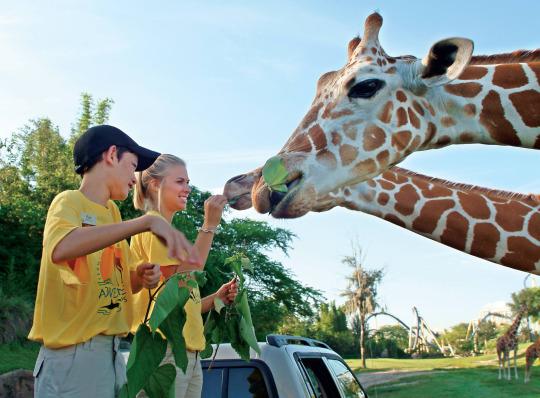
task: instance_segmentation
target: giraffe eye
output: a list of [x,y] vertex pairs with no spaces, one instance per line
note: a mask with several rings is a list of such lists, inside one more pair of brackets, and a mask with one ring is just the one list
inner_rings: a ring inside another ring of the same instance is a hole
[[374,79],[369,79],[358,83],[349,89],[348,96],[350,98],[370,98],[376,94],[385,84],[384,80]]

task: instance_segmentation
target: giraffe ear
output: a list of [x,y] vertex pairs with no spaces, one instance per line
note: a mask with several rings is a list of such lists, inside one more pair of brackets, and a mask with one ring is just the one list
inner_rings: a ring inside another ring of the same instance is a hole
[[472,56],[474,46],[471,40],[463,38],[450,38],[436,42],[431,48],[428,54],[422,61],[422,65],[420,78],[425,85],[430,86],[435,86],[445,84],[457,78],[467,66]]

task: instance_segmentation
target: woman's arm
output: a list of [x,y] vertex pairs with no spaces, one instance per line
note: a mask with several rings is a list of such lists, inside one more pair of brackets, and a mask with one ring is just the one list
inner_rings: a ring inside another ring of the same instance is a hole
[[205,217],[203,225],[195,241],[194,246],[198,252],[202,264],[201,269],[204,268],[213,240],[215,231],[219,224],[220,224],[224,207],[227,203],[227,198],[223,195],[212,195],[204,202]]
[[238,289],[237,285],[236,278],[222,285],[215,293],[205,297],[201,301],[201,313],[205,313],[212,310],[214,307],[214,299],[217,297],[221,299],[224,304],[228,305],[232,303],[235,299],[238,293]]

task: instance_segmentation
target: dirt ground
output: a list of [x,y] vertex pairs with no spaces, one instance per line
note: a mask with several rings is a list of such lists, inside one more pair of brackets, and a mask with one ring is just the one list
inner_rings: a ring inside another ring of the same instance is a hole
[[405,378],[418,375],[434,373],[434,371],[415,371],[393,370],[388,371],[375,372],[363,373],[358,373],[356,374],[361,383],[363,387],[368,388],[375,385],[383,384],[389,382],[396,381]]

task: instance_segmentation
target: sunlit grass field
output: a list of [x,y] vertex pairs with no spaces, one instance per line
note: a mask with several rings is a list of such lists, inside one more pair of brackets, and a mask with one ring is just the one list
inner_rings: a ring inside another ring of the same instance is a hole
[[426,371],[426,374],[412,376],[368,388],[369,397],[385,398],[430,397],[444,398],[459,397],[489,398],[504,397],[540,397],[540,367],[533,367],[531,383],[524,385],[524,373],[525,363],[524,352],[528,344],[523,344],[520,348],[518,355],[518,379],[506,380],[498,380],[498,364],[496,354],[491,354],[474,357],[451,358],[415,359],[373,359],[367,360],[368,369],[360,369],[360,360],[346,360],[350,367],[356,372],[369,372],[389,370],[420,371]]

